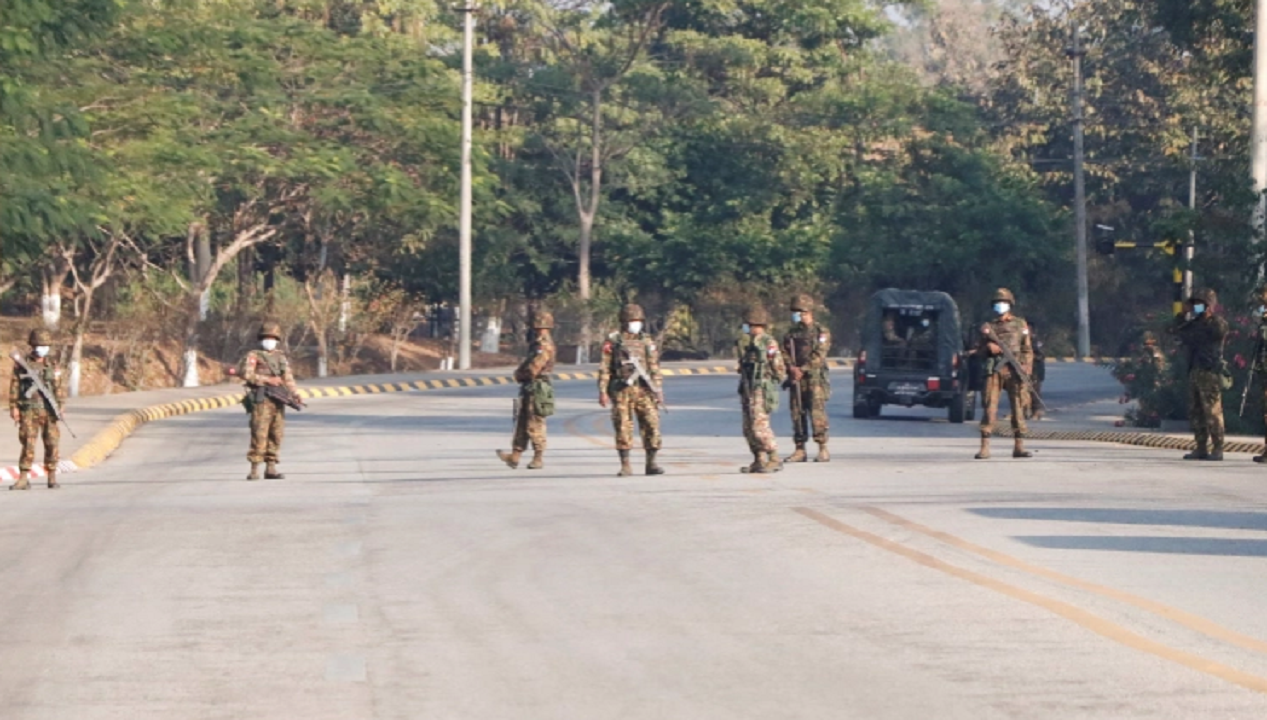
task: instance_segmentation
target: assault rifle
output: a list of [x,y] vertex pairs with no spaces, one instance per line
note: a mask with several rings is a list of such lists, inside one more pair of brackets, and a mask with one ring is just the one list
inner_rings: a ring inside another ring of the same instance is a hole
[[654,393],[657,406],[666,413],[668,409],[664,400],[664,396],[662,390],[657,390],[655,385],[643,366],[642,361],[626,349],[621,350],[626,359],[622,363],[632,366],[634,373],[625,381],[628,386],[633,386],[641,380]]
[[788,370],[788,375],[783,384],[783,389],[795,389],[799,395],[800,389],[800,381],[792,379],[792,368],[799,367],[796,352],[796,345],[795,341],[789,338],[788,347],[791,364]]
[[1031,379],[1005,342],[995,337],[987,325],[984,333],[991,337],[991,341],[995,343],[1000,349],[1005,362],[1009,365],[1021,381],[1023,386],[1037,401],[1044,410],[1049,410],[1045,403],[1037,391]]
[[302,400],[288,388],[283,385],[260,385],[255,388],[256,396],[256,402],[262,402],[266,400],[272,400],[298,411],[302,410],[305,406]]
[[56,422],[61,422],[73,438],[78,438],[64,418],[62,410],[55,395],[43,382],[38,371],[31,367],[21,353],[15,351],[11,356],[23,372],[21,379],[28,380],[32,383],[25,396],[28,400],[38,395],[42,398],[48,410]]
[[1238,415],[1243,417],[1248,397],[1256,371],[1256,366],[1263,350],[1263,334],[1260,332],[1253,354],[1250,359],[1248,375],[1242,394]]

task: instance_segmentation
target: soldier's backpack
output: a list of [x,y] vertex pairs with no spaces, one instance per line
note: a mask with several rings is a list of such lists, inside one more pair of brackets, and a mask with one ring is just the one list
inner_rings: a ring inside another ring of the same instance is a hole
[[533,410],[536,415],[543,418],[552,416],[555,412],[555,394],[552,384],[548,378],[538,378],[531,383],[529,392],[533,406]]

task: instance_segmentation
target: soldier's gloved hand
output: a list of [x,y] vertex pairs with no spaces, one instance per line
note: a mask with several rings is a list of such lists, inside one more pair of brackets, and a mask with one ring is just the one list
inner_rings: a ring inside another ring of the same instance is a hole
[[798,382],[802,379],[804,375],[804,371],[800,368],[795,366],[789,367],[789,373],[790,377],[793,382]]
[[600,393],[599,398],[599,403],[601,408],[607,408],[609,404],[609,399],[608,395],[604,393]]
[[1002,350],[1000,346],[992,341],[987,344],[987,346],[991,355],[998,355],[1002,354]]

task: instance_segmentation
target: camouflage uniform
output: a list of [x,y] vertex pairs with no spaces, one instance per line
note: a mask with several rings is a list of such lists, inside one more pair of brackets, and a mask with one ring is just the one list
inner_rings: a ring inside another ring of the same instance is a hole
[[749,342],[739,360],[738,371],[741,377],[739,391],[743,413],[743,432],[754,458],[752,465],[740,469],[744,472],[759,473],[775,472],[781,469],[782,463],[777,454],[777,440],[771,427],[766,394],[773,394],[777,398],[778,387],[786,375],[786,368],[778,342],[766,332],[770,316],[762,309],[756,308],[748,312],[747,320],[752,328]]
[[[1259,376],[1264,423],[1267,424],[1267,286],[1258,290],[1255,299],[1258,304],[1254,310],[1259,316],[1258,336],[1256,341],[1257,353],[1253,360],[1255,374]],[[1265,453],[1253,457],[1254,462],[1267,463],[1267,450]]]
[[[809,439],[811,427],[814,440],[820,448],[816,461],[825,462],[830,459],[826,449],[829,427],[827,404],[830,397],[829,369],[827,360],[831,344],[830,330],[818,323],[807,324],[803,321],[795,323],[784,337],[782,344],[783,359],[788,370],[798,368],[803,374],[799,381],[788,378],[786,385],[789,390],[789,404],[796,452],[786,460],[798,463],[807,459],[805,446]],[[814,311],[813,301],[807,296],[799,295],[790,303],[793,312],[810,313]]]
[[997,420],[998,404],[1004,391],[1008,394],[1011,410],[1011,422],[1014,433],[1013,457],[1029,457],[1030,453],[1024,450],[1023,439],[1027,429],[1025,420],[1026,390],[1023,380],[1004,359],[1002,354],[992,355],[988,346],[990,342],[1007,347],[1027,375],[1032,373],[1033,349],[1027,323],[1024,319],[1011,313],[1015,303],[1012,293],[1005,288],[1001,288],[993,295],[992,302],[1005,302],[1010,306],[1008,311],[982,325],[973,352],[983,360],[985,377],[982,392],[981,449],[977,455],[978,459],[990,458],[989,441]]
[[1223,345],[1229,330],[1227,321],[1215,314],[1217,295],[1213,290],[1204,289],[1194,292],[1188,303],[1190,307],[1198,303],[1205,304],[1205,311],[1188,319],[1177,317],[1170,330],[1187,350],[1188,366],[1189,419],[1196,441],[1196,450],[1184,457],[1190,460],[1222,460],[1224,445],[1224,420],[1222,402]]
[[[629,454],[633,446],[634,421],[636,417],[646,454],[646,473],[650,475],[662,474],[663,470],[656,464],[656,457],[661,447],[659,407],[663,392],[658,350],[653,338],[645,332],[628,332],[628,323],[646,321],[641,307],[630,304],[621,309],[620,319],[625,328],[621,331],[610,334],[602,347],[598,383],[598,388],[603,405],[610,399],[612,420],[617,450],[621,460],[620,476],[630,475]],[[632,359],[640,361],[651,383],[638,379]]]
[[[18,411],[19,439],[22,447],[19,463],[20,477],[10,489],[21,490],[29,488],[29,473],[34,463],[37,442],[42,439],[44,447],[44,464],[49,488],[58,488],[57,471],[59,460],[60,427],[56,418],[66,398],[66,390],[61,381],[61,370],[51,356],[41,357],[33,351],[26,356],[26,361],[42,382],[54,395],[57,401],[56,408],[51,407],[47,400],[35,388],[35,384],[15,360],[9,391],[9,412]],[[48,331],[38,330],[32,332],[29,339],[32,347],[47,347],[52,344]]]
[[517,406],[515,429],[510,453],[498,451],[498,457],[511,468],[517,468],[521,456],[531,442],[535,458],[526,466],[530,469],[541,469],[544,465],[544,454],[547,444],[547,433],[546,418],[537,412],[534,390],[537,383],[549,384],[558,352],[549,332],[554,326],[553,314],[540,309],[533,315],[532,326],[534,337],[526,356],[514,373],[514,378],[521,386]]
[[[281,479],[285,476],[276,470],[285,429],[285,407],[281,402],[263,395],[262,389],[273,378],[280,378],[282,385],[293,394],[297,394],[298,390],[288,358],[279,346],[273,350],[252,349],[243,360],[241,376],[247,387],[247,404],[250,415],[251,442],[247,457],[251,465],[250,481],[258,479],[258,464],[266,462],[265,479]],[[280,341],[280,326],[275,323],[265,323],[261,328],[259,339],[271,338]]]

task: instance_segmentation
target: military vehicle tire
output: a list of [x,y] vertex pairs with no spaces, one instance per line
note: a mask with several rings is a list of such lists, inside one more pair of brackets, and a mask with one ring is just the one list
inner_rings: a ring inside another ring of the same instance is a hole
[[961,424],[965,421],[966,405],[966,400],[965,393],[961,392],[954,396],[949,406],[948,413],[948,419],[950,423]]
[[869,405],[864,401],[860,401],[854,403],[853,410],[853,417],[856,419],[867,419],[871,418]]

